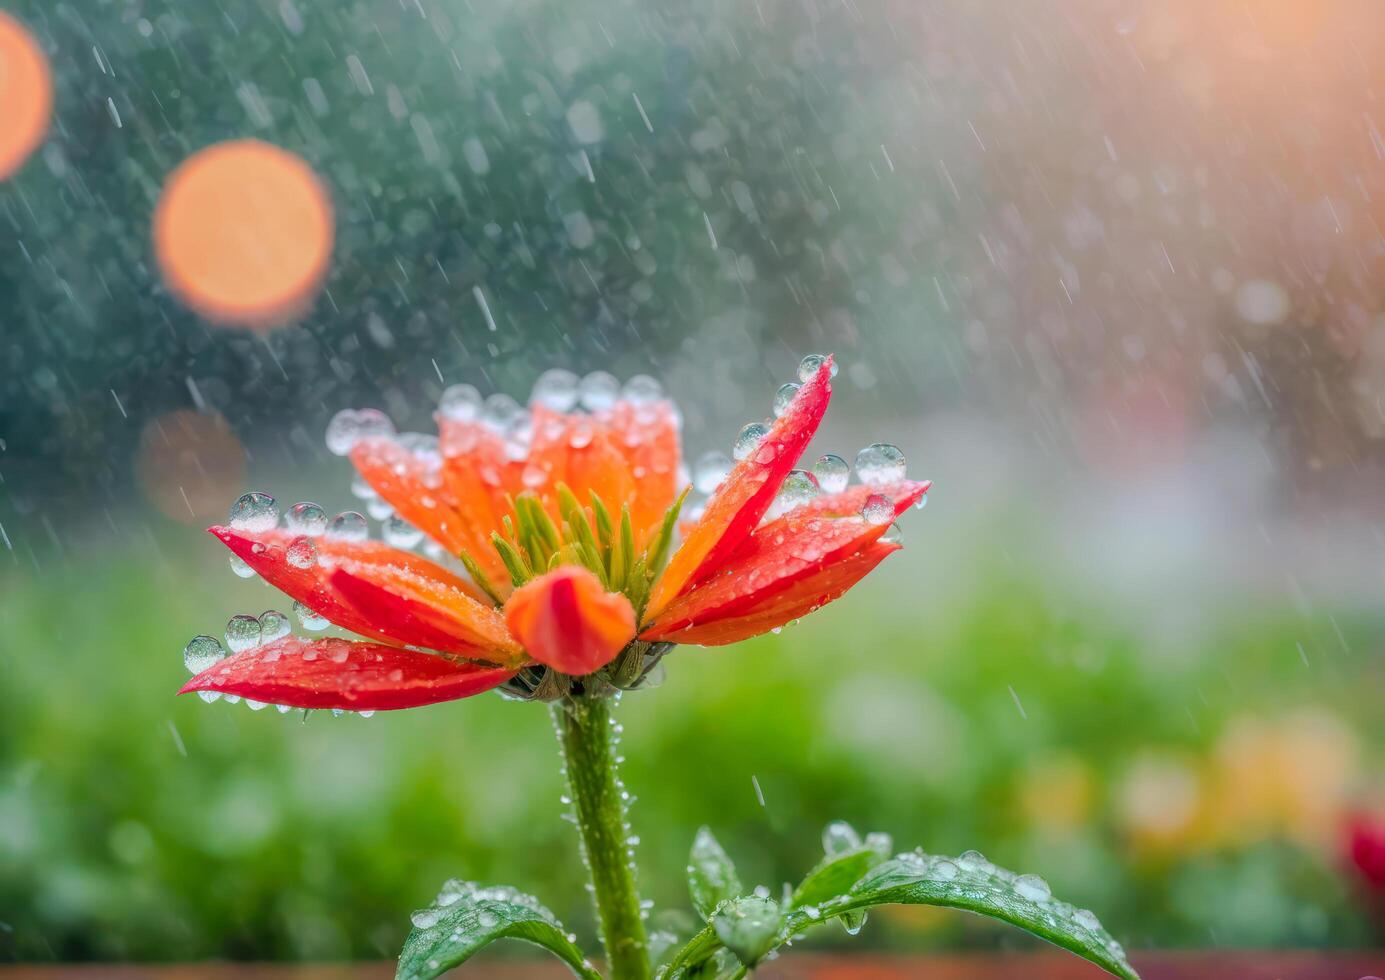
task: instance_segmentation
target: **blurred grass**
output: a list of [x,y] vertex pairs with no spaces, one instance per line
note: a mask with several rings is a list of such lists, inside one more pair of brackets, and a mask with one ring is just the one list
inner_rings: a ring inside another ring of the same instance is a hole
[[[794,880],[819,857],[819,828],[838,817],[940,853],[979,847],[1000,863],[1049,877],[1058,895],[1095,909],[1129,945],[1337,945],[1364,942],[1367,930],[1327,845],[1303,839],[1291,818],[1205,834],[1193,820],[1151,839],[1120,790],[1142,758],[1214,759],[1236,719],[1284,720],[1307,708],[1348,733],[1347,766],[1379,758],[1381,669],[1370,648],[1381,632],[1379,617],[1353,608],[1304,610],[1247,598],[1208,599],[1200,628],[1174,653],[1144,619],[1003,550],[1004,522],[969,540],[965,575],[947,557],[960,549],[924,535],[855,594],[783,633],[720,651],[683,648],[669,659],[666,686],[626,696],[621,713],[646,895],[662,909],[688,907],[682,872],[694,828],[709,823],[752,883]],[[95,547],[0,577],[0,955],[25,959],[337,958],[394,956],[409,918],[449,875],[512,884],[534,892],[589,941],[591,930],[572,828],[560,818],[556,747],[545,709],[492,697],[369,718],[287,715],[172,696],[184,677],[180,646],[233,613],[288,605],[259,582],[233,579],[219,551],[190,531],[149,530],[131,519],[122,544]],[[898,949],[1017,941],[1014,937],[952,913],[878,914],[861,941]],[[833,927],[818,942],[841,941]]]

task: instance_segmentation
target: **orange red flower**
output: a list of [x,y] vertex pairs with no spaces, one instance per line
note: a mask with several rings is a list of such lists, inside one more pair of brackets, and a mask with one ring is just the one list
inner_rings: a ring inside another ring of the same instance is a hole
[[[271,499],[254,493],[239,500],[230,524],[210,529],[244,565],[292,598],[307,626],[337,625],[367,641],[268,634],[235,642],[229,657],[207,656],[217,641],[197,638],[196,674],[183,689],[298,707],[367,710],[402,708],[464,697],[501,686],[510,695],[551,699],[568,693],[634,687],[674,643],[724,645],[775,629],[839,597],[900,545],[884,537],[895,517],[926,494],[929,485],[891,472],[869,484],[779,503],[780,515],[765,519],[819,426],[831,396],[832,359],[805,359],[804,382],[759,441],[747,446],[695,519],[678,522],[686,490],[677,411],[650,379],[632,379],[622,394],[609,375],[589,376],[579,392],[576,376],[552,371],[539,380],[531,412],[500,395],[485,401],[467,385],[448,390],[438,413],[439,437],[395,434],[387,418],[373,410],[339,413],[328,433],[329,448],[348,456],[376,498],[371,505],[427,534],[436,553],[457,559],[465,573],[383,542],[365,540],[360,515],[343,514],[330,526],[316,505],[298,504],[280,528]],[[797,485],[816,486],[810,475],[799,470]]]

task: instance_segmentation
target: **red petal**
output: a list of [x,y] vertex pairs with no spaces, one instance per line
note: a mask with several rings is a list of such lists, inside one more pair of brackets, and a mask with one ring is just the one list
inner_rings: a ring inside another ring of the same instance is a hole
[[[318,556],[302,569],[289,561],[289,547],[301,538],[287,531],[246,532],[218,525],[207,529],[272,585],[339,626],[370,638],[408,643],[415,641],[390,633],[388,620],[376,621],[343,600],[328,581],[331,570],[340,566],[358,575],[368,575],[375,583],[397,582],[400,593],[410,596],[425,594],[442,604],[487,610],[470,597],[470,585],[448,571],[420,557],[377,542],[342,541],[326,537],[307,538]],[[469,656],[477,652],[473,645],[455,643],[440,649]],[[498,614],[493,613],[498,629],[503,630]]]
[[461,662],[398,647],[333,638],[306,639],[289,637],[230,656],[190,680],[178,693],[209,690],[269,703],[305,708],[335,708],[358,711],[399,709],[458,699],[490,690],[514,676],[514,671]]
[[664,637],[688,626],[737,617],[757,609],[823,569],[853,555],[879,539],[890,524],[869,522],[859,515],[868,497],[879,495],[892,500],[895,517],[924,495],[930,484],[907,482],[882,487],[858,486],[841,493],[820,497],[757,529],[730,560],[713,577],[673,600],[641,635],[646,639]]
[[780,592],[734,616],[708,619],[670,630],[654,627],[641,634],[641,639],[713,646],[733,643],[768,632],[805,615],[838,598],[876,567],[886,556],[900,548],[899,544],[874,541],[858,552],[793,583],[787,590]]
[[832,357],[828,357],[815,376],[799,389],[788,409],[775,422],[756,450],[737,463],[673,557],[652,592],[647,613],[656,617],[674,598],[716,571],[730,554],[742,545],[767,511],[784,480],[797,463],[825,413],[831,394]]
[[347,560],[340,561],[328,575],[331,587],[344,602],[397,642],[517,667],[525,661],[522,650],[513,640],[500,613],[492,607],[482,605],[448,587],[399,569],[382,569]]
[[505,619],[512,632],[533,659],[567,674],[578,676],[593,672],[612,660],[635,635],[634,610],[623,594],[607,592],[595,574],[580,566],[563,566],[530,581],[512,593],[505,606]]

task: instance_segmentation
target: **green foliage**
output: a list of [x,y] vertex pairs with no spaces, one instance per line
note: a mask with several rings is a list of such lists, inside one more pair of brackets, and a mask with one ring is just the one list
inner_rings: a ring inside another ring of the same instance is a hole
[[704,919],[709,918],[719,904],[742,893],[742,886],[732,861],[707,827],[698,828],[690,853],[687,871],[689,890],[694,908]]
[[414,914],[415,927],[408,936],[396,970],[396,980],[432,980],[464,962],[484,947],[500,939],[518,939],[546,948],[564,961],[578,977],[588,980],[600,980],[600,976],[551,913],[531,897],[504,887],[482,889],[468,883],[452,880],[439,895],[439,904]]

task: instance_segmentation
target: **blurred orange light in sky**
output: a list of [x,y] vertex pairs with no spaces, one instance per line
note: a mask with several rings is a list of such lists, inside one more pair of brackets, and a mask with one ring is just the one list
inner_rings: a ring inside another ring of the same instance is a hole
[[178,167],[168,179],[154,215],[154,242],[157,259],[170,289],[190,307],[211,321],[266,329],[281,325],[308,311],[325,277],[333,247],[334,223],[331,204],[323,184],[308,165],[297,155],[260,141],[247,139],[220,143],[199,151]]
[[50,122],[53,100],[53,89],[48,63],[33,36],[12,17],[0,10],[0,180],[4,180],[16,173],[45,136]]

